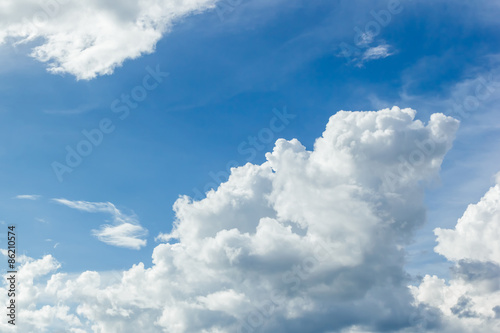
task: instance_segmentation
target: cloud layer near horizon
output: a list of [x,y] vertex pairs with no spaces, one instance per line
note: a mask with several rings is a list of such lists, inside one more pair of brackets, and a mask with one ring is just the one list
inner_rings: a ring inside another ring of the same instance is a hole
[[133,59],[145,54],[153,52],[158,41],[171,27],[175,21],[187,15],[212,8],[217,0],[156,0],[98,1],[52,0],[43,1],[31,0],[7,0],[2,2],[0,13],[0,44],[8,42],[17,43],[30,43],[33,47],[31,55],[38,60],[46,63],[50,72],[59,74],[68,73],[80,79],[91,79],[99,75],[110,74],[127,59]]
[[332,116],[322,136],[316,140],[313,151],[309,151],[297,140],[278,140],[272,153],[266,154],[267,161],[260,165],[249,164],[232,170],[229,180],[207,194],[205,199],[196,202],[184,195],[173,204],[177,219],[172,232],[157,237],[165,242],[154,248],[151,268],[141,263],[113,277],[104,272],[87,272],[74,276],[55,272],[61,265],[50,255],[38,260],[27,259],[19,274],[20,329],[42,332],[64,329],[74,332],[203,332],[207,333],[252,332],[413,332],[417,329],[444,331],[449,323],[467,332],[482,326],[462,325],[462,319],[468,316],[469,298],[461,299],[453,310],[446,312],[439,300],[425,298],[428,282],[438,279],[440,289],[447,286],[437,278],[426,277],[420,287],[408,288],[409,278],[403,268],[405,257],[404,247],[412,239],[414,231],[425,221],[424,185],[437,177],[443,157],[450,148],[458,126],[458,121],[440,114],[432,115],[427,125],[415,119],[415,110],[394,108],[374,112],[339,112]]

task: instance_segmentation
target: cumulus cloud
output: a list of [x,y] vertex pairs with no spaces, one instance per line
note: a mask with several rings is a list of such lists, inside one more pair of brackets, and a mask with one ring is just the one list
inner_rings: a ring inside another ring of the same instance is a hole
[[[415,110],[394,108],[374,112],[339,112],[332,116],[322,136],[316,140],[313,151],[309,151],[296,139],[288,141],[280,139],[261,165],[250,164],[232,169],[229,180],[207,194],[203,200],[195,201],[184,195],[174,203],[176,219],[172,230],[159,236],[164,242],[154,249],[150,268],[140,263],[110,280],[103,272],[85,272],[76,277],[54,272],[58,265],[51,257],[38,260],[40,268],[33,276],[48,275],[31,287],[29,303],[21,309],[20,318],[37,318],[37,322],[19,322],[23,329],[40,332],[61,327],[76,332],[202,332],[207,333],[288,332],[412,332],[414,313],[427,317],[438,315],[432,322],[435,327],[440,325],[439,310],[432,306],[416,305],[408,287],[409,279],[403,268],[405,260],[404,247],[425,219],[423,200],[424,185],[436,177],[444,156],[451,146],[459,122],[441,114],[434,114],[427,124],[415,119]],[[86,211],[117,212],[111,204],[61,201],[68,206]],[[462,300],[456,311],[466,313],[470,301]]]
[[47,64],[48,70],[53,73],[70,73],[80,79],[91,79],[99,75],[110,74],[127,59],[134,59],[144,54],[153,52],[156,44],[163,35],[170,30],[174,22],[187,15],[214,7],[216,0],[148,0],[106,1],[46,0],[42,1],[34,0],[7,0],[2,2],[0,14],[0,44],[9,42],[34,44],[31,56]]
[[103,202],[72,201],[65,199],[52,199],[53,201],[78,210],[94,213],[98,212],[103,213],[107,213],[111,215],[113,220],[113,225],[106,224],[101,226],[100,229],[92,230],[92,233],[101,241],[110,245],[134,249],[139,249],[146,245],[147,241],[143,237],[147,235],[147,230],[141,226],[136,216],[124,214],[111,203],[109,202],[101,203]]
[[498,242],[500,234],[500,179],[497,179],[497,184],[491,188],[477,204],[471,204],[457,223],[456,228],[452,230],[437,228],[436,232],[438,244],[434,250],[456,264],[452,270],[453,278],[448,282],[436,276],[425,276],[421,284],[417,287],[412,288],[417,301],[422,304],[427,304],[440,309],[445,316],[449,332],[493,332],[500,331],[500,319],[498,314],[500,309],[500,248]]
[[36,200],[40,199],[41,196],[39,195],[18,195],[14,197],[15,199],[32,200]]
[[437,228],[435,231],[437,238],[438,244],[435,249],[436,252],[454,261],[465,259],[480,261],[491,261],[500,264],[500,222],[500,182],[493,186],[477,204],[469,205],[463,216],[459,219],[455,229],[453,230]]

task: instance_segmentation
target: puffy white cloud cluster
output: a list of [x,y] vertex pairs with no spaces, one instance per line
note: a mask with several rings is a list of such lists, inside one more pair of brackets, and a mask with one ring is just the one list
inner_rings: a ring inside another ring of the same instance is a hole
[[[445,316],[449,332],[500,332],[500,247],[499,243],[500,235],[500,180],[497,176],[497,184],[491,188],[477,204],[470,205],[459,220],[454,230],[436,229],[435,233],[438,241],[435,251],[443,255],[448,259],[455,262],[453,269],[453,278],[448,282],[435,276],[425,276],[420,286],[412,289],[418,302],[439,308]],[[425,319],[421,324],[425,327]]]
[[145,54],[153,52],[156,44],[163,34],[168,31],[176,20],[184,16],[213,7],[216,0],[143,0],[103,1],[91,0],[87,1],[69,0],[3,0],[0,5],[0,44],[7,42],[35,44],[31,56],[48,64],[48,70],[53,73],[71,73],[79,79],[91,79],[99,75],[111,74],[116,66],[120,66],[127,59],[133,59]]
[[462,217],[458,221],[455,230],[439,229],[434,230],[437,237],[438,245],[435,251],[451,260],[456,261],[463,259],[479,261],[490,261],[500,265],[500,181],[496,186],[492,187],[478,203],[469,206]]
[[[315,143],[313,151],[309,151],[297,140],[278,140],[272,153],[266,155],[267,161],[261,165],[248,164],[232,170],[229,180],[199,202],[183,196],[173,205],[177,219],[171,232],[157,237],[165,242],[154,248],[151,268],[140,263],[114,277],[102,272],[85,272],[75,277],[55,272],[59,265],[51,256],[26,263],[19,275],[23,295],[18,329],[41,332],[63,330],[73,332],[171,332],[240,333],[257,332],[375,332],[411,330],[418,316],[431,317],[439,311],[426,305],[415,306],[404,268],[404,246],[424,220],[423,189],[425,183],[436,177],[442,160],[453,140],[459,122],[441,114],[434,114],[426,125],[415,119],[415,110],[394,108],[374,112],[339,112],[331,117],[324,133]],[[438,316],[428,327],[438,327],[441,320]]]

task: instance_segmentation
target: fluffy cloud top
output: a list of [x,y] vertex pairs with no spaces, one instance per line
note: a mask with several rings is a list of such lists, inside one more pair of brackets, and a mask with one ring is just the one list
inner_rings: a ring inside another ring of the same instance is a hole
[[100,229],[96,230],[92,230],[92,233],[101,241],[110,245],[129,248],[137,250],[146,245],[147,241],[143,237],[147,235],[147,230],[140,225],[135,215],[126,215],[109,202],[102,203],[98,202],[76,201],[72,201],[65,199],[52,199],[54,201],[74,209],[93,213],[98,212],[107,213],[111,215],[113,220],[113,225],[102,225]]
[[[21,304],[20,318],[31,318],[18,323],[23,330],[42,332],[64,328],[72,332],[172,332],[237,333],[260,332],[375,332],[411,330],[413,314],[426,315],[438,311],[430,307],[414,305],[404,268],[404,246],[411,238],[414,230],[424,222],[423,185],[436,177],[442,160],[453,140],[459,122],[441,114],[434,114],[427,125],[415,119],[415,110],[394,108],[374,112],[339,112],[332,116],[322,136],[316,141],[313,151],[309,151],[297,140],[278,140],[273,152],[266,154],[267,161],[260,165],[249,164],[233,169],[228,181],[199,201],[186,197],[180,197],[174,205],[177,219],[172,232],[159,236],[165,241],[154,249],[151,268],[140,263],[112,278],[103,273],[87,272],[73,278],[55,271],[59,266],[51,256],[35,261],[45,268],[37,273],[24,273],[34,277],[51,272],[47,282],[32,283],[20,277],[20,290],[34,290]],[[69,206],[90,211],[113,211],[113,207],[79,202],[65,202]],[[438,328],[439,318],[430,324]],[[0,298],[7,294],[0,290]]]
[[491,188],[481,200],[477,203],[469,206],[463,216],[458,222],[454,230],[441,229],[439,228],[434,231],[437,236],[438,245],[435,250],[449,259],[455,261],[466,259],[480,261],[490,261],[500,265],[500,180],[495,186]]
[[0,5],[0,44],[11,41],[18,43],[32,42],[35,46],[31,55],[40,61],[47,63],[49,71],[53,73],[71,73],[79,79],[91,79],[99,75],[111,74],[116,66],[120,66],[124,60],[136,58],[144,54],[153,52],[156,44],[163,34],[169,30],[174,22],[184,16],[213,7],[216,0],[135,0],[117,1],[37,0],[4,0]]

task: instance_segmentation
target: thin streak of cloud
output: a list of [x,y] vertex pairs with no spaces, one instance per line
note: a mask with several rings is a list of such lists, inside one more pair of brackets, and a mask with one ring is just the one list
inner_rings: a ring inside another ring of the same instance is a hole
[[366,50],[363,55],[363,60],[365,61],[370,60],[374,60],[378,59],[385,58],[394,54],[390,52],[390,46],[386,44],[385,44],[374,47],[372,47]]
[[29,200],[37,200],[41,198],[41,196],[39,195],[25,194],[23,195],[18,195],[14,197],[14,199]]
[[122,247],[139,250],[141,247],[146,246],[147,242],[144,238],[147,234],[147,229],[141,226],[136,215],[127,215],[123,213],[110,202],[99,202],[77,201],[73,201],[62,198],[56,198],[51,200],[53,201],[62,204],[68,207],[82,211],[93,213],[106,213],[112,215],[113,225],[103,225],[97,230],[92,230],[92,234],[97,237],[100,241],[113,246]]

